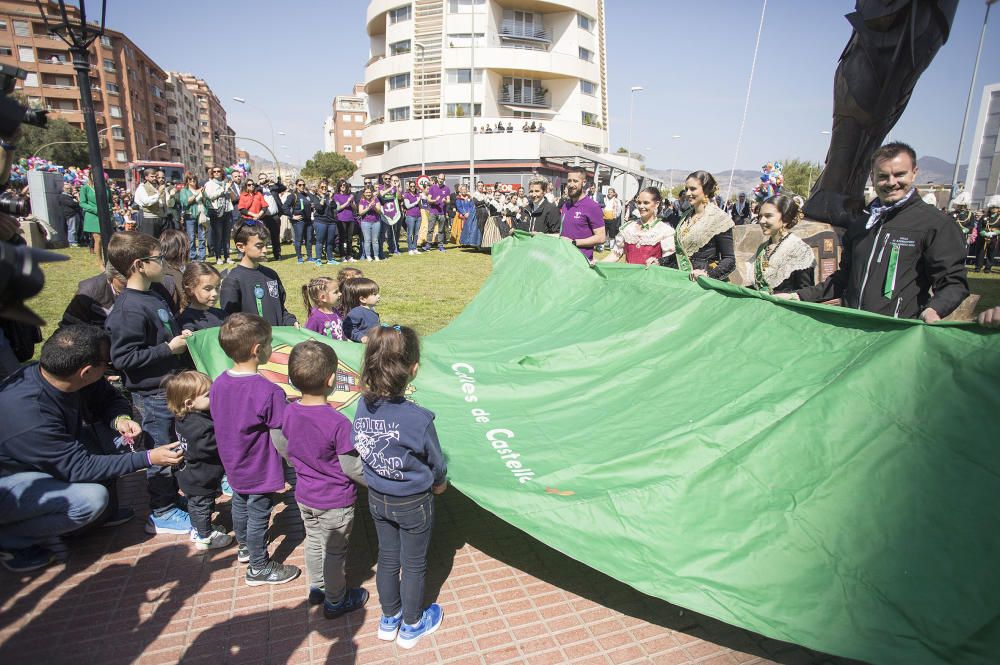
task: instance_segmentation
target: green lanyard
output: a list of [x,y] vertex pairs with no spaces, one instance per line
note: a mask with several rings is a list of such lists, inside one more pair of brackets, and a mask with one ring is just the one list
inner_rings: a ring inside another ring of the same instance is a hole
[[883,292],[884,298],[891,299],[895,286],[897,271],[897,267],[900,250],[900,245],[893,244],[888,261],[887,269]]
[[255,298],[257,311],[259,316],[263,317],[263,310],[262,301],[264,294],[263,287],[259,284],[255,284],[254,291],[254,296]]
[[174,335],[170,321],[170,317],[168,312],[164,309],[158,309],[157,314],[164,327],[168,333],[171,337]]

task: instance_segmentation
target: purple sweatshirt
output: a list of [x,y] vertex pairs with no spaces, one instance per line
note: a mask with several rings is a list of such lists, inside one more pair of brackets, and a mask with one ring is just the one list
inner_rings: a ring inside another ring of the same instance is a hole
[[286,396],[282,389],[258,374],[234,374],[227,370],[219,375],[212,384],[210,391],[210,410],[215,427],[218,452],[233,489],[241,494],[262,494],[281,491],[285,485],[281,457],[271,441],[270,430],[280,428],[286,405]]
[[306,406],[294,401],[285,411],[282,431],[288,442],[287,455],[296,472],[297,480],[295,491],[296,501],[310,508],[321,510],[353,506],[358,493],[354,484],[343,471],[337,456],[349,454],[355,450],[352,441],[352,424],[350,420],[330,405],[314,405]]
[[[562,220],[562,230],[560,236],[577,240],[593,236],[596,228],[604,228],[603,211],[599,204],[588,196],[581,195],[579,199],[575,202],[564,204],[561,210]],[[589,259],[593,259],[593,248],[578,248]]]
[[338,312],[325,313],[317,308],[312,308],[310,312],[305,328],[336,340],[344,340],[342,318]]
[[[355,221],[354,211],[350,205],[335,214],[336,221],[347,222]],[[353,196],[349,194],[333,194],[333,200],[338,207],[348,201],[353,200]]]
[[[445,214],[447,209],[448,201],[451,191],[447,185],[432,184],[428,190],[428,210],[429,214]],[[440,199],[440,201],[435,202],[431,199]]]

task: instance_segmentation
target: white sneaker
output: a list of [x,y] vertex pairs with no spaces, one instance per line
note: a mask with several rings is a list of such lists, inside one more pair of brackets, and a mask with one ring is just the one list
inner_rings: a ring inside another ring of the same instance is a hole
[[216,265],[221,265],[223,264],[223,260],[221,258],[217,258],[215,262]]
[[376,258],[375,256],[374,261],[378,262],[382,260],[381,259],[377,257]]
[[232,544],[234,538],[230,535],[213,529],[208,537],[202,538],[195,536],[192,539],[197,550],[208,550],[225,548]]

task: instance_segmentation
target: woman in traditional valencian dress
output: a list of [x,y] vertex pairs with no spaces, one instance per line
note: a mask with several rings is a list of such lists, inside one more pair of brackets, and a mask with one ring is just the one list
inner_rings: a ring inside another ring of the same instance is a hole
[[802,219],[802,201],[800,197],[778,195],[763,201],[760,207],[758,223],[763,231],[765,239],[756,252],[753,264],[753,272],[749,277],[750,287],[771,294],[790,293],[814,284],[815,257],[812,249],[790,230]]
[[664,262],[664,266],[676,268],[688,273],[692,281],[704,275],[714,279],[725,280],[735,267],[735,257],[732,230],[735,222],[712,200],[717,192],[718,186],[713,176],[706,171],[699,170],[692,173],[686,178],[684,194],[691,206],[683,215],[677,226],[675,240],[676,252]]
[[659,216],[659,209],[661,202],[661,194],[658,188],[650,187],[641,190],[637,197],[637,207],[640,217],[627,223],[615,237],[610,253],[600,262],[618,262],[623,256],[627,263],[647,266],[658,265],[674,253],[675,235],[674,229],[668,224],[662,221]]

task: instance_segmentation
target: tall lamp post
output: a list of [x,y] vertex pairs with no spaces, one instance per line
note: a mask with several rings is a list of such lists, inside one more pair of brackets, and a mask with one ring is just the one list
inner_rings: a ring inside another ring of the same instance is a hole
[[147,159],[149,159],[154,151],[167,146],[167,143],[161,143],[148,149],[147,154]]
[[[237,96],[232,97],[232,99],[237,102],[255,108],[262,113],[268,122],[271,132],[271,154],[274,155],[276,151],[274,149],[276,143],[275,136],[274,126],[269,116],[263,108],[253,105],[248,104],[245,98]],[[275,165],[279,181],[281,177],[280,165],[275,157]],[[278,134],[285,135],[284,131]]]
[[423,44],[415,43],[414,48],[420,50],[420,74],[421,96],[421,175],[426,175],[426,153],[425,149],[426,133],[426,109],[423,98],[425,93],[423,89],[424,79],[425,48]]
[[623,205],[627,205],[630,200],[627,196],[627,192],[628,178],[632,168],[631,163],[632,156],[631,149],[633,114],[635,93],[645,90],[642,86],[631,86],[630,103],[627,149],[627,157],[626,172],[623,181],[623,190],[622,197]]
[[44,4],[40,0],[36,0],[37,7],[48,32],[65,42],[70,50],[81,96],[81,106],[87,138],[92,183],[94,188],[104,256],[107,256],[107,245],[115,229],[111,216],[107,189],[89,77],[90,63],[89,49],[92,43],[104,33],[107,0],[101,0],[101,16],[99,25],[93,25],[87,22],[86,0],[79,0],[78,7],[71,4],[68,10],[66,0],[58,0],[58,23],[51,23],[45,9],[52,9],[54,2],[50,0]]

